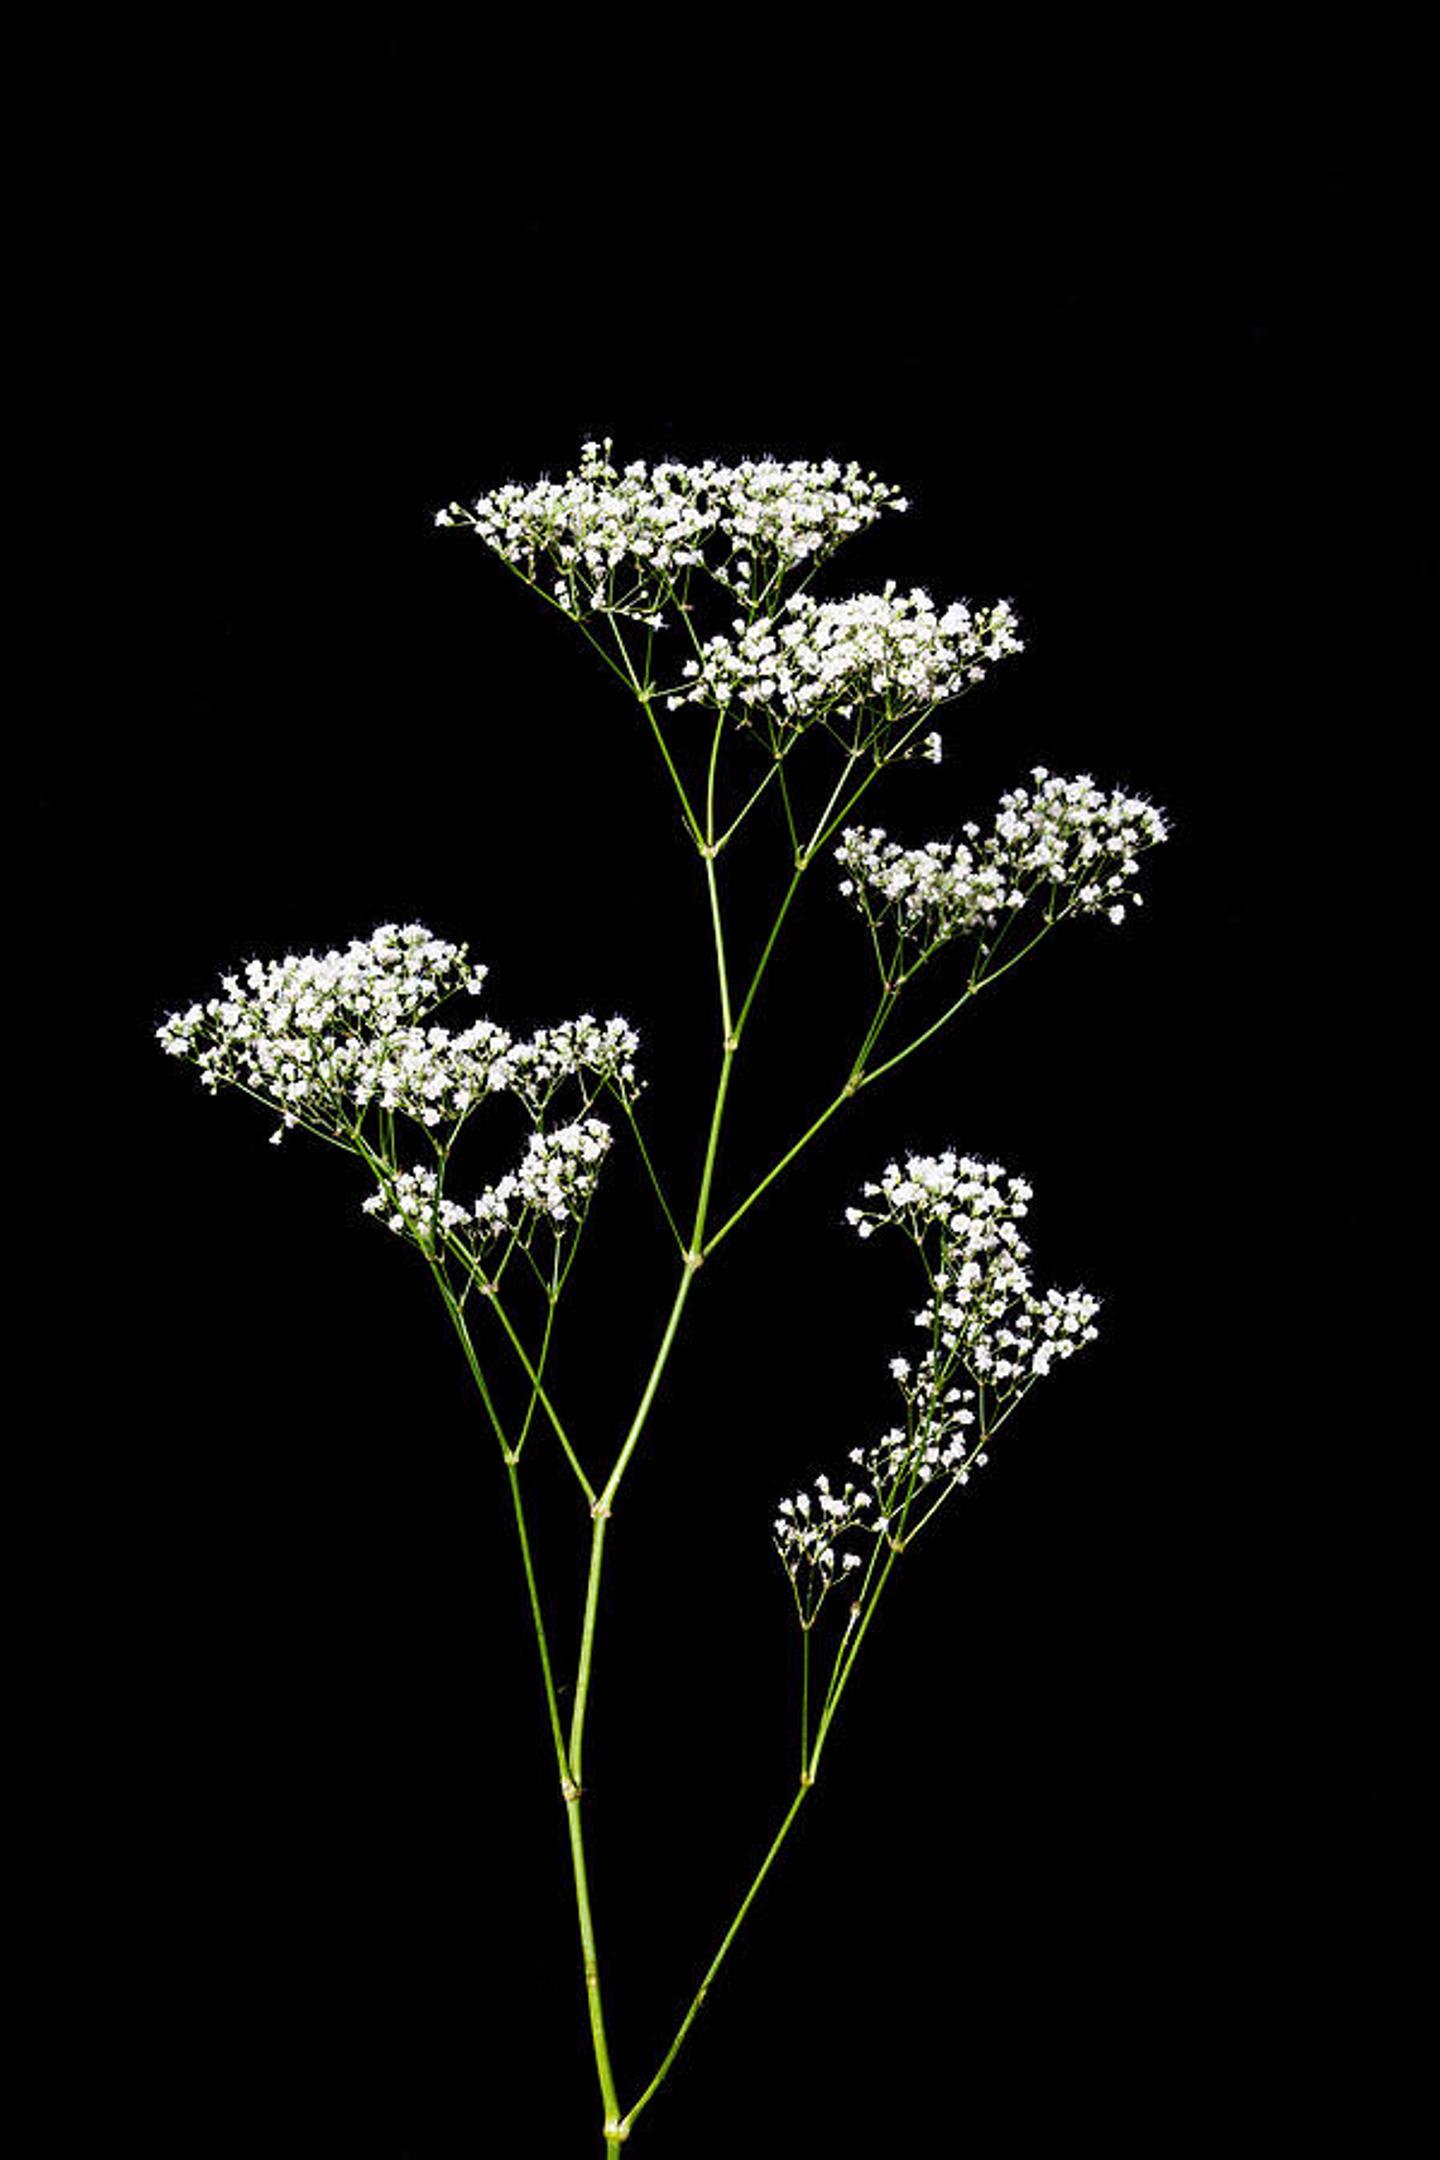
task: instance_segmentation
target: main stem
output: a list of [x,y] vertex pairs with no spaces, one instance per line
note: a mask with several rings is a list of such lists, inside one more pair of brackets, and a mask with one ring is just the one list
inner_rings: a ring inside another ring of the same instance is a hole
[[628,2134],[629,2120],[622,2122],[606,2036],[596,1933],[590,1901],[582,1814],[584,1733],[589,1700],[606,1531],[618,1490],[653,1406],[702,1257],[715,1170],[738,1035],[732,1010],[722,914],[715,868],[714,782],[719,736],[717,729],[708,778],[705,835],[699,850],[704,861],[711,918],[722,1033],[722,1051],[689,1244],[665,1329],[631,1424],[606,1483],[592,1505],[592,1540],[564,1787],[592,2043],[604,2108],[604,2135],[607,2153],[614,2153]]

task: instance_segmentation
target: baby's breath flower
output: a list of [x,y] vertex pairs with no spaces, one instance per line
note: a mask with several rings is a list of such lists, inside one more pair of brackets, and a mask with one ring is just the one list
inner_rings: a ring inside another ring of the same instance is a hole
[[514,1046],[505,1060],[505,1081],[537,1117],[543,1114],[557,1087],[570,1077],[583,1079],[586,1105],[606,1085],[613,1087],[622,1100],[629,1100],[640,1091],[633,1058],[640,1038],[627,1022],[617,1017],[602,1025],[588,1012],[574,1021],[540,1030],[527,1041]]
[[847,874],[839,887],[875,930],[887,925],[924,957],[957,936],[994,928],[1027,906],[1032,896],[1041,892],[1051,921],[1070,914],[1104,914],[1113,924],[1122,921],[1127,907],[1143,904],[1136,885],[1142,854],[1169,836],[1163,814],[1146,800],[1115,791],[1105,795],[1087,775],[1066,779],[1035,768],[1033,791],[1018,789],[1004,795],[989,833],[967,824],[963,838],[907,850],[888,839],[882,828],[847,828],[835,857]]
[[1029,1250],[1016,1226],[1027,1214],[1032,1188],[997,1165],[949,1150],[934,1156],[910,1154],[863,1188],[866,1205],[847,1209],[847,1219],[863,1239],[879,1228],[898,1228],[917,1245],[925,1261],[931,1296],[913,1317],[928,1343],[918,1362],[896,1356],[889,1367],[905,1405],[905,1418],[869,1447],[852,1448],[849,1459],[861,1475],[835,1495],[824,1475],[815,1479],[816,1505],[804,1493],[780,1504],[773,1538],[794,1589],[802,1625],[811,1626],[840,1568],[852,1572],[856,1539],[890,1538],[897,1546],[985,1459],[986,1440],[1036,1381],[1094,1337],[1098,1301],[1083,1290],[1034,1292],[1028,1267]]
[[611,1130],[601,1119],[589,1118],[571,1123],[553,1132],[533,1134],[515,1177],[517,1195],[525,1206],[559,1226],[582,1214],[593,1192],[600,1168],[612,1140]]
[[438,1239],[465,1227],[470,1219],[466,1209],[440,1194],[440,1178],[432,1166],[422,1165],[396,1172],[388,1184],[361,1204],[364,1212],[381,1216],[392,1233],[407,1237],[427,1251],[434,1249]]
[[906,509],[896,490],[852,464],[746,459],[736,465],[632,462],[620,470],[611,461],[612,441],[584,443],[578,470],[557,481],[504,485],[483,496],[468,510],[454,502],[435,519],[441,526],[469,526],[528,581],[539,582],[542,562],[552,569],[551,595],[565,612],[582,621],[598,614],[630,617],[661,628],[664,609],[692,570],[704,571],[741,598],[773,589],[792,568],[824,560],[845,538],[873,522],[885,508]]
[[425,1021],[438,1006],[459,993],[478,994],[487,971],[468,962],[465,947],[446,944],[420,925],[382,925],[370,938],[321,955],[291,955],[272,963],[252,960],[222,981],[221,994],[168,1017],[156,1032],[167,1053],[192,1061],[212,1094],[223,1084],[236,1085],[277,1107],[286,1119],[335,1139],[350,1135],[369,1104],[402,1111],[429,1126],[454,1118],[503,1083],[503,1059],[511,1038],[484,1019],[457,1034]]
[[806,594],[793,595],[779,615],[735,622],[732,635],[712,638],[685,671],[694,678],[689,692],[669,703],[697,702],[735,713],[744,725],[764,721],[776,750],[806,727],[820,721],[848,743],[874,740],[883,755],[892,731],[984,678],[989,661],[1023,649],[1007,601],[974,611],[961,601],[939,614],[928,594],[918,588],[901,598],[891,582],[881,593],[821,603]]
[[432,1167],[423,1165],[393,1173],[361,1207],[385,1222],[388,1228],[431,1252],[448,1240],[476,1259],[495,1240],[508,1235],[524,1246],[537,1222],[547,1221],[558,1237],[582,1222],[613,1136],[609,1127],[597,1118],[576,1121],[552,1132],[537,1131],[529,1139],[522,1161],[465,1207],[442,1195],[439,1176]]
[[[640,1091],[634,1061],[639,1037],[622,1017],[600,1023],[590,1014],[544,1029],[522,1042],[483,1017],[455,1032],[430,1018],[437,1005],[460,992],[478,994],[487,972],[468,963],[464,948],[448,945],[413,923],[400,930],[389,924],[344,950],[265,963],[254,960],[222,982],[222,995],[170,1016],[156,1033],[168,1053],[189,1058],[212,1093],[225,1083],[255,1095],[281,1112],[280,1135],[298,1123],[359,1153],[367,1112],[400,1113],[432,1132],[437,1147],[448,1147],[471,1110],[486,1097],[508,1092],[520,1098],[535,1125],[542,1127],[559,1090],[571,1083],[581,1119],[606,1089],[627,1103]],[[571,1121],[560,1134],[536,1135],[552,1168],[570,1151],[584,1163],[593,1130],[608,1133],[599,1120]],[[407,1191],[411,1199],[429,1192],[416,1172]],[[525,1176],[539,1176],[537,1154]],[[541,1205],[526,1188],[525,1204]]]
[[995,1165],[947,1151],[936,1157],[911,1154],[902,1165],[892,1162],[862,1196],[876,1205],[847,1209],[847,1219],[863,1239],[883,1227],[899,1227],[926,1256],[932,1297],[914,1318],[936,1349],[989,1386],[999,1402],[1024,1389],[1093,1337],[1098,1301],[1083,1291],[1034,1293],[1028,1268],[1029,1248],[1016,1226],[1027,1214],[1032,1188]]

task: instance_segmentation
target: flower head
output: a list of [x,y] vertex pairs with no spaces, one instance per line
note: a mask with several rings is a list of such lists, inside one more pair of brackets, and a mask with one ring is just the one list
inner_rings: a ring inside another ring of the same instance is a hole
[[[734,635],[713,637],[687,667],[693,687],[670,703],[696,702],[734,712],[745,725],[764,723],[777,750],[818,720],[847,742],[878,740],[883,755],[893,731],[981,680],[994,660],[1023,649],[1007,601],[973,611],[966,602],[956,602],[940,614],[928,594],[918,588],[901,597],[890,583],[882,592],[822,603],[805,594],[793,595],[779,614],[734,623]],[[940,744],[932,735],[925,752],[935,762]]]
[[774,589],[793,568],[823,560],[846,538],[874,522],[885,508],[905,509],[898,492],[854,464],[783,462],[768,456],[727,465],[708,459],[697,465],[635,461],[619,468],[611,460],[612,440],[584,444],[578,468],[557,481],[504,485],[479,498],[468,511],[455,503],[437,515],[438,525],[468,526],[529,581],[538,582],[544,562],[552,569],[551,596],[564,611],[582,621],[596,614],[627,616],[660,628],[664,610],[692,571],[704,571],[730,592],[748,599]]
[[1051,922],[1072,914],[1103,915],[1114,924],[1143,902],[1137,887],[1141,855],[1169,837],[1165,815],[1148,801],[1116,790],[1105,794],[1087,774],[1067,779],[1036,767],[1033,788],[1007,792],[987,833],[970,823],[961,838],[905,849],[878,828],[848,828],[835,855],[846,875],[839,888],[873,927],[898,933],[903,956],[928,955],[957,936],[996,929],[1038,899]]
[[986,1442],[1035,1382],[1094,1337],[1098,1301],[1083,1290],[1035,1292],[1029,1270],[1029,1249],[1016,1227],[1027,1215],[1032,1189],[995,1163],[965,1156],[952,1149],[935,1156],[911,1154],[864,1188],[864,1205],[847,1209],[847,1219],[863,1239],[880,1229],[897,1229],[918,1247],[924,1260],[931,1295],[913,1317],[927,1344],[918,1359],[892,1358],[889,1369],[904,1403],[904,1418],[873,1443],[850,1451],[857,1474],[837,1493],[826,1476],[815,1479],[815,1500],[807,1491],[780,1503],[773,1538],[795,1594],[802,1626],[810,1627],[833,1583],[862,1566],[865,1542],[887,1537],[898,1550],[986,1457]]

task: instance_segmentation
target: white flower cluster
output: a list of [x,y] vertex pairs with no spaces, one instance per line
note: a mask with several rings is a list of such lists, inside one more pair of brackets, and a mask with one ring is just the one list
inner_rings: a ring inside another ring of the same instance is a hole
[[773,1527],[775,1546],[794,1588],[803,1626],[811,1625],[829,1589],[838,1580],[863,1566],[863,1555],[852,1548],[840,1551],[838,1541],[857,1528],[868,1530],[874,1526],[874,1494],[847,1481],[839,1495],[833,1492],[829,1479],[823,1472],[814,1479],[815,1494],[803,1491],[781,1501]]
[[620,469],[610,462],[611,440],[583,444],[579,469],[559,481],[504,485],[480,498],[468,511],[456,503],[437,514],[437,525],[469,527],[533,583],[542,559],[554,565],[553,599],[579,621],[598,613],[633,617],[659,628],[662,608],[688,570],[701,569],[742,599],[763,591],[800,563],[823,561],[845,538],[874,522],[885,508],[906,509],[898,492],[854,464],[748,459],[736,465],[633,462]]
[[846,1537],[874,1538],[892,1534],[918,1491],[942,1478],[952,1487],[968,1483],[971,1468],[987,1460],[975,1439],[974,1390],[943,1385],[933,1353],[927,1352],[916,1375],[903,1357],[891,1360],[891,1371],[907,1403],[906,1424],[893,1427],[869,1449],[856,1447],[848,1457],[865,1482],[847,1479],[838,1494],[824,1473],[814,1479],[814,1498],[807,1490],[781,1501],[773,1527],[775,1545],[795,1592],[803,1625],[810,1626],[831,1587],[864,1565],[864,1555]]
[[586,1107],[600,1088],[609,1085],[625,1100],[639,1092],[634,1059],[640,1038],[627,1022],[617,1017],[601,1025],[591,1014],[582,1014],[577,1020],[539,1030],[533,1037],[510,1048],[504,1060],[504,1082],[537,1118],[542,1117],[557,1088],[574,1076],[585,1079]]
[[388,1186],[361,1203],[364,1213],[385,1215],[387,1226],[398,1235],[408,1235],[425,1249],[434,1249],[437,1231],[443,1237],[467,1228],[473,1213],[443,1196],[437,1171],[422,1164],[410,1170],[398,1170]]
[[[694,687],[669,705],[698,702],[723,711],[738,705],[768,721],[774,748],[816,720],[832,725],[872,713],[875,722],[889,728],[954,696],[983,678],[991,661],[1023,649],[1008,602],[977,610],[957,601],[941,615],[923,589],[899,597],[892,582],[881,592],[826,603],[796,593],[778,615],[733,623],[735,637],[717,636],[704,644],[699,658],[685,665]],[[932,738],[925,752],[934,761],[938,746]],[[853,724],[845,731],[852,739],[861,732]]]
[[1026,1216],[1033,1189],[994,1162],[986,1163],[948,1151],[934,1157],[911,1154],[902,1166],[892,1161],[877,1182],[866,1183],[862,1196],[880,1202],[878,1207],[846,1209],[846,1221],[866,1240],[880,1227],[895,1224],[917,1243],[937,1228],[944,1238],[965,1240],[980,1250],[992,1249],[998,1243],[1013,1245],[1020,1241],[1012,1225]]
[[479,994],[487,971],[467,963],[466,948],[449,945],[418,924],[381,926],[370,938],[322,955],[291,955],[266,965],[255,959],[222,980],[222,994],[167,1018],[156,1033],[167,1053],[193,1061],[212,1094],[224,1083],[242,1087],[279,1107],[287,1127],[299,1122],[332,1138],[343,1134],[372,1101],[432,1124],[461,1113],[503,1082],[501,1061],[510,1039],[484,1020],[458,1034],[421,1023],[433,1009],[458,993]]
[[583,1110],[608,1086],[625,1099],[638,1088],[633,1060],[639,1038],[619,1017],[602,1025],[589,1014],[521,1041],[484,1018],[457,1032],[427,1021],[437,1006],[458,993],[479,994],[487,970],[469,965],[465,948],[446,944],[419,925],[386,925],[342,951],[247,963],[240,975],[223,978],[221,995],[169,1017],[156,1032],[167,1052],[192,1061],[212,1094],[224,1083],[241,1087],[279,1109],[284,1129],[299,1125],[345,1144],[352,1142],[370,1106],[409,1117],[429,1129],[458,1126],[481,1099],[507,1091],[516,1093],[538,1122],[562,1081],[578,1080]]
[[1032,1188],[997,1165],[959,1156],[952,1149],[937,1157],[910,1155],[904,1165],[889,1164],[879,1183],[866,1184],[865,1195],[881,1205],[847,1210],[847,1219],[864,1239],[886,1225],[898,1226],[926,1254],[932,1295],[915,1320],[950,1361],[959,1360],[1001,1405],[1097,1335],[1093,1323],[1099,1301],[1082,1290],[1034,1294],[1028,1268],[1029,1249],[1015,1225],[1027,1214]]
[[932,1294],[914,1318],[929,1342],[917,1365],[897,1356],[889,1368],[906,1403],[906,1419],[869,1448],[850,1452],[862,1482],[847,1481],[837,1494],[827,1477],[782,1503],[773,1527],[776,1547],[794,1588],[802,1624],[808,1628],[832,1585],[864,1564],[847,1535],[902,1541],[914,1525],[913,1504],[921,1490],[933,1488],[925,1515],[984,1462],[984,1441],[1035,1382],[1096,1335],[1097,1300],[1082,1290],[1033,1292],[1028,1267],[1029,1250],[1015,1225],[1027,1215],[1031,1188],[996,1165],[949,1152],[936,1156],[912,1155],[863,1189],[872,1206],[847,1209],[847,1219],[865,1239],[880,1227],[896,1226],[918,1246],[925,1261]]
[[847,828],[835,857],[847,874],[839,887],[877,931],[885,922],[927,955],[957,935],[995,927],[1001,916],[1019,912],[1038,888],[1049,887],[1049,904],[1058,914],[1105,914],[1113,924],[1123,920],[1127,907],[1144,904],[1135,886],[1141,854],[1168,837],[1164,815],[1147,801],[1116,791],[1106,795],[1087,774],[1065,779],[1037,766],[1033,772],[1034,792],[1018,789],[1003,796],[990,832],[968,823],[962,839],[905,850],[880,828]]
[[613,1138],[609,1127],[600,1119],[586,1118],[552,1131],[532,1133],[521,1163],[464,1207],[444,1195],[438,1173],[426,1165],[398,1172],[362,1204],[364,1212],[381,1217],[391,1231],[432,1252],[446,1242],[454,1242],[473,1258],[498,1237],[510,1234],[523,1245],[535,1220],[546,1219],[557,1232],[582,1221]]

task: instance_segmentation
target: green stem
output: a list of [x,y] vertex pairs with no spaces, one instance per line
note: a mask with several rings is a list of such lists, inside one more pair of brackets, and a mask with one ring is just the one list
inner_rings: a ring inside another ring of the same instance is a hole
[[566,1753],[557,1692],[554,1681],[519,1481],[518,1463],[507,1455],[506,1467],[542,1673],[542,1678],[554,1745],[562,1784],[566,1773]]
[[861,1085],[868,1085],[893,1069],[929,1041],[955,1017],[969,1000],[1005,974],[1030,952],[1048,933],[1052,925],[1046,922],[1031,939],[1004,963],[968,983],[966,989],[943,1013],[908,1044],[884,1063],[867,1072]]
[[[466,1267],[477,1287],[489,1302],[526,1373],[532,1392],[532,1411],[535,1400],[543,1408],[588,1502],[594,1504],[596,1497],[594,1488],[587,1477],[561,1420],[545,1388],[539,1372],[524,1347],[500,1300],[494,1279],[487,1276],[462,1245],[453,1245],[452,1249]],[[550,1327],[547,1321],[546,1346],[548,1351]]]
[[772,1167],[720,1228],[709,1239],[704,1248],[704,1257],[708,1258],[720,1243],[734,1229],[767,1189],[848,1101],[856,1090],[854,1085],[848,1084]]
[[884,1564],[869,1595],[857,1625],[843,1637],[838,1649],[823,1707],[817,1723],[816,1737],[808,1768],[812,1780],[817,1775],[821,1754],[842,1695],[852,1673],[855,1661],[890,1573],[899,1555],[897,1548],[891,1544]]
[[583,1835],[580,1818],[581,1791],[572,1779],[566,1781],[564,1788],[588,2008],[594,2054],[604,2110],[607,2144],[619,2142],[610,2135],[619,2118],[618,2096],[609,2056],[601,1996],[597,1947],[589,1898]]
[[803,1777],[776,1834],[719,1947],[657,2071],[639,2098],[624,2116],[620,2125],[623,2134],[628,2135],[636,2119],[658,2090],[668,2074],[721,1966],[753,1902],[768,1874],[813,1783],[813,1775]]
[[625,1095],[620,1100],[657,1201],[682,1257],[686,1250],[685,1242],[680,1232],[645,1143],[632,1104]]
[[431,1258],[430,1267],[464,1350],[469,1369],[501,1447],[507,1473],[550,1722],[562,1780],[567,1770],[567,1758],[553,1673],[518,1476],[519,1452],[510,1446],[483,1375],[464,1316],[439,1265]]
[[736,1037],[742,1031],[767,969],[775,947],[804,873],[805,864],[797,862],[779,906],[740,1008],[735,1025]]
[[[605,2109],[607,2145],[618,2146],[625,2133],[618,2119],[618,2104],[605,2031],[597,1944],[589,1896],[581,1807],[584,1733],[592,1674],[606,1529],[621,1481],[646,1424],[668,1362],[699,1263],[734,1053],[723,924],[714,866],[714,850],[707,837],[704,850],[714,938],[718,989],[725,1038],[699,1185],[691,1240],[666,1326],[631,1425],[600,1495],[593,1501],[591,1551],[569,1741],[565,1791],[592,2043]],[[714,759],[712,755],[709,813],[712,831]]]

